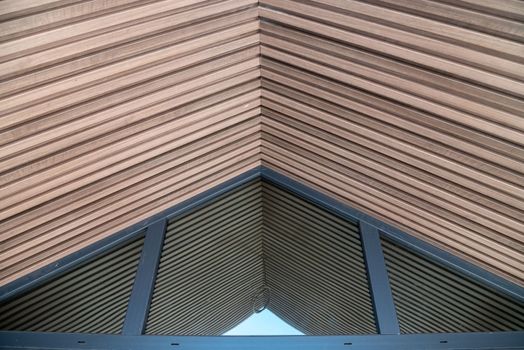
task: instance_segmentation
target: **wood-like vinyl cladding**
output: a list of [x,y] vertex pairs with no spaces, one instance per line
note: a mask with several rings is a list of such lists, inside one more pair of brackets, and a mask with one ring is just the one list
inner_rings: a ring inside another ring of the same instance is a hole
[[259,165],[260,69],[257,0],[204,1],[200,0],[153,1],[149,0],[31,1],[8,0],[0,2],[0,283],[4,284],[133,224],[217,184]]
[[521,284],[524,278],[524,3],[519,1],[454,1],[324,0],[320,1],[260,0],[262,75],[262,160],[264,165],[297,179],[431,243]]
[[5,0],[0,2],[0,284],[6,283],[258,165],[262,164],[307,184],[433,244],[518,283],[524,284],[524,2],[513,0],[156,0]]

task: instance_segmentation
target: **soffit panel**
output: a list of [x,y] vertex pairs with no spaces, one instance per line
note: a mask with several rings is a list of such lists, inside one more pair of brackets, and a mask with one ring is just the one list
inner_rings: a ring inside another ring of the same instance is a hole
[[24,2],[8,0],[0,5],[0,144],[0,283],[4,284],[95,242],[258,165],[259,68],[256,0],[203,1],[199,0],[167,1],[118,0]]
[[524,282],[524,188],[524,120],[523,85],[524,27],[517,19],[524,15],[522,3],[502,1],[511,11],[489,6],[476,6],[472,2],[344,1],[333,0],[311,1],[262,0],[260,4],[262,71],[262,154],[263,164],[309,185],[450,252],[520,284]]

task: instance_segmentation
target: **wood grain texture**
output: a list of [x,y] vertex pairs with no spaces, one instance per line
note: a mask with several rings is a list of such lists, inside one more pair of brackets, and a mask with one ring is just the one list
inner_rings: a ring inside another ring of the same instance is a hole
[[260,0],[262,72],[262,164],[301,181],[406,231],[520,284],[524,281],[524,105],[523,98],[524,28],[520,19],[524,12],[521,1],[449,1],[329,0],[307,1]]
[[260,69],[257,1],[251,0],[204,1],[200,0],[164,1],[108,0],[76,1],[31,1],[7,0],[0,3],[0,283],[4,284],[120,230],[260,164]]
[[4,284],[262,163],[282,172],[427,241],[520,284],[524,284],[524,10],[521,1],[507,0],[398,0],[145,0],[7,0],[0,2],[0,284]]

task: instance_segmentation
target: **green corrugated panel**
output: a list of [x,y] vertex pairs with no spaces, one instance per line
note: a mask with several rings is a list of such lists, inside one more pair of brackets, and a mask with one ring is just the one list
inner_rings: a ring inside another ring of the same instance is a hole
[[508,298],[499,293],[411,252],[396,244],[383,238],[382,242],[398,316],[402,333],[480,332],[524,330],[524,305]]
[[376,329],[358,228],[356,223],[343,220],[299,198],[268,184],[264,184],[264,230],[263,240],[266,281],[271,290],[269,309],[293,326],[308,335],[364,334],[376,334]]
[[121,331],[138,264],[143,243],[142,237],[128,244],[53,280],[21,296],[0,305],[0,330],[11,330],[49,332],[108,333],[115,334]]
[[261,191],[260,182],[257,181],[232,193],[228,193],[211,204],[169,222],[157,278],[146,331],[147,334],[210,335],[221,335],[251,315],[253,311],[253,297],[257,290],[263,286],[263,273],[261,237],[262,217]]
[[213,203],[173,220],[169,223],[147,326],[146,334],[197,335],[221,335],[254,313],[254,309],[264,306],[261,294],[269,292],[268,308],[290,324],[306,334],[343,334],[376,333],[357,224],[347,222],[270,185],[256,181],[232,193],[225,194]]

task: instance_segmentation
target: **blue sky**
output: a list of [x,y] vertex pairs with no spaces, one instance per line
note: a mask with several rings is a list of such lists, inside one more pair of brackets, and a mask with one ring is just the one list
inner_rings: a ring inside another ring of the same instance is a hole
[[253,315],[231,330],[223,335],[303,335],[303,334],[283,321],[267,309],[259,313]]

